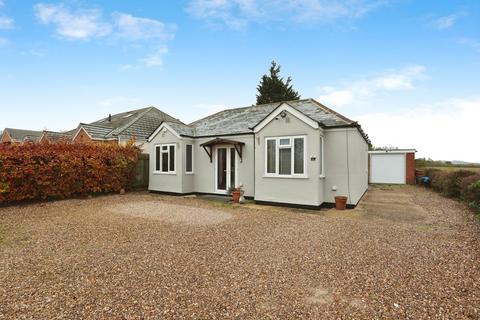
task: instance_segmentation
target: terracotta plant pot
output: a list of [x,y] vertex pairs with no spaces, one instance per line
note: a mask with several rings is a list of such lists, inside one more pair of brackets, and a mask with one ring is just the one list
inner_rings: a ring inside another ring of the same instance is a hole
[[335,206],[336,210],[344,210],[346,209],[347,197],[343,196],[335,196]]
[[232,196],[234,204],[235,203],[239,203],[241,195],[241,191],[240,190],[236,190],[232,192]]

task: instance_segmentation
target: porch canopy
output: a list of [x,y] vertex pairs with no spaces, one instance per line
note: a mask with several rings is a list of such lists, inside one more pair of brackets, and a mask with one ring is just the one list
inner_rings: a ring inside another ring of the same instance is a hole
[[218,138],[214,139],[201,144],[200,146],[204,148],[209,157],[211,163],[213,160],[213,154],[212,150],[215,145],[226,144],[233,145],[236,151],[239,156],[241,161],[243,160],[242,157],[243,146],[246,144],[243,142],[233,140]]

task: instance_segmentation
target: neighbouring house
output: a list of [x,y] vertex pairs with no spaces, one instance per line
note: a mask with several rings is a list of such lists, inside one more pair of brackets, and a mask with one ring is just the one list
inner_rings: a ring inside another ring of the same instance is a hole
[[368,153],[369,139],[358,124],[312,99],[268,104],[225,110],[187,125],[175,120],[165,119],[150,136],[146,148],[150,156],[149,191],[179,194],[201,193],[206,194],[226,194],[230,188],[242,185],[246,196],[262,203],[297,205],[311,208],[334,203],[334,197],[338,195],[347,196],[349,206],[355,206],[368,188]]
[[9,128],[5,128],[0,138],[0,143],[23,143],[27,141],[35,142],[39,141],[42,135],[43,131],[38,131],[19,129]]
[[72,138],[72,136],[75,131],[76,130],[72,130],[64,132],[57,132],[44,130],[38,142],[43,143],[47,143],[66,142],[70,142]]
[[34,142],[51,143],[55,143],[60,141],[76,143],[101,142],[112,143],[117,143],[124,146],[130,139],[134,138],[137,144],[144,150],[147,139],[155,130],[159,125],[165,121],[179,125],[185,125],[180,120],[176,119],[154,107],[148,107],[107,116],[107,117],[91,123],[80,123],[75,129],[64,132],[44,131],[35,131],[6,128],[1,136],[0,142],[8,142],[21,143],[27,140]]
[[369,183],[390,184],[415,184],[415,157],[416,149],[393,149],[391,150],[381,150],[369,151]]
[[149,137],[161,123],[165,122],[174,123],[180,125],[185,125],[180,120],[176,119],[154,107],[144,108],[112,115],[89,124],[81,123],[79,125],[72,135],[72,141],[75,143],[85,143],[91,141],[113,143],[117,143],[124,146],[130,139],[135,138],[137,144],[143,148]]

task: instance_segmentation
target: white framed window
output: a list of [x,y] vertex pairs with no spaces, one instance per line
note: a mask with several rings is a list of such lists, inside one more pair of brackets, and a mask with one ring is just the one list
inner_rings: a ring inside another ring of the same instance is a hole
[[291,136],[289,137],[273,137],[265,138],[266,151],[265,158],[265,176],[272,177],[306,177],[306,136]]
[[320,136],[319,156],[318,158],[319,160],[319,173],[321,178],[325,177],[324,164],[324,137],[322,136]]
[[163,144],[159,145],[155,145],[155,173],[172,174],[176,173],[175,167],[176,161],[176,144]]
[[185,173],[189,174],[193,174],[194,163],[193,148],[193,144],[186,144],[185,147]]

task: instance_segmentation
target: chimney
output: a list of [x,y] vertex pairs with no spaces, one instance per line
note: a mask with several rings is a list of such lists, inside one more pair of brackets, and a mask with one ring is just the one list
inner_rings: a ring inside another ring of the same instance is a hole
[[111,114],[109,114],[108,119],[108,120],[110,123],[112,119]]

